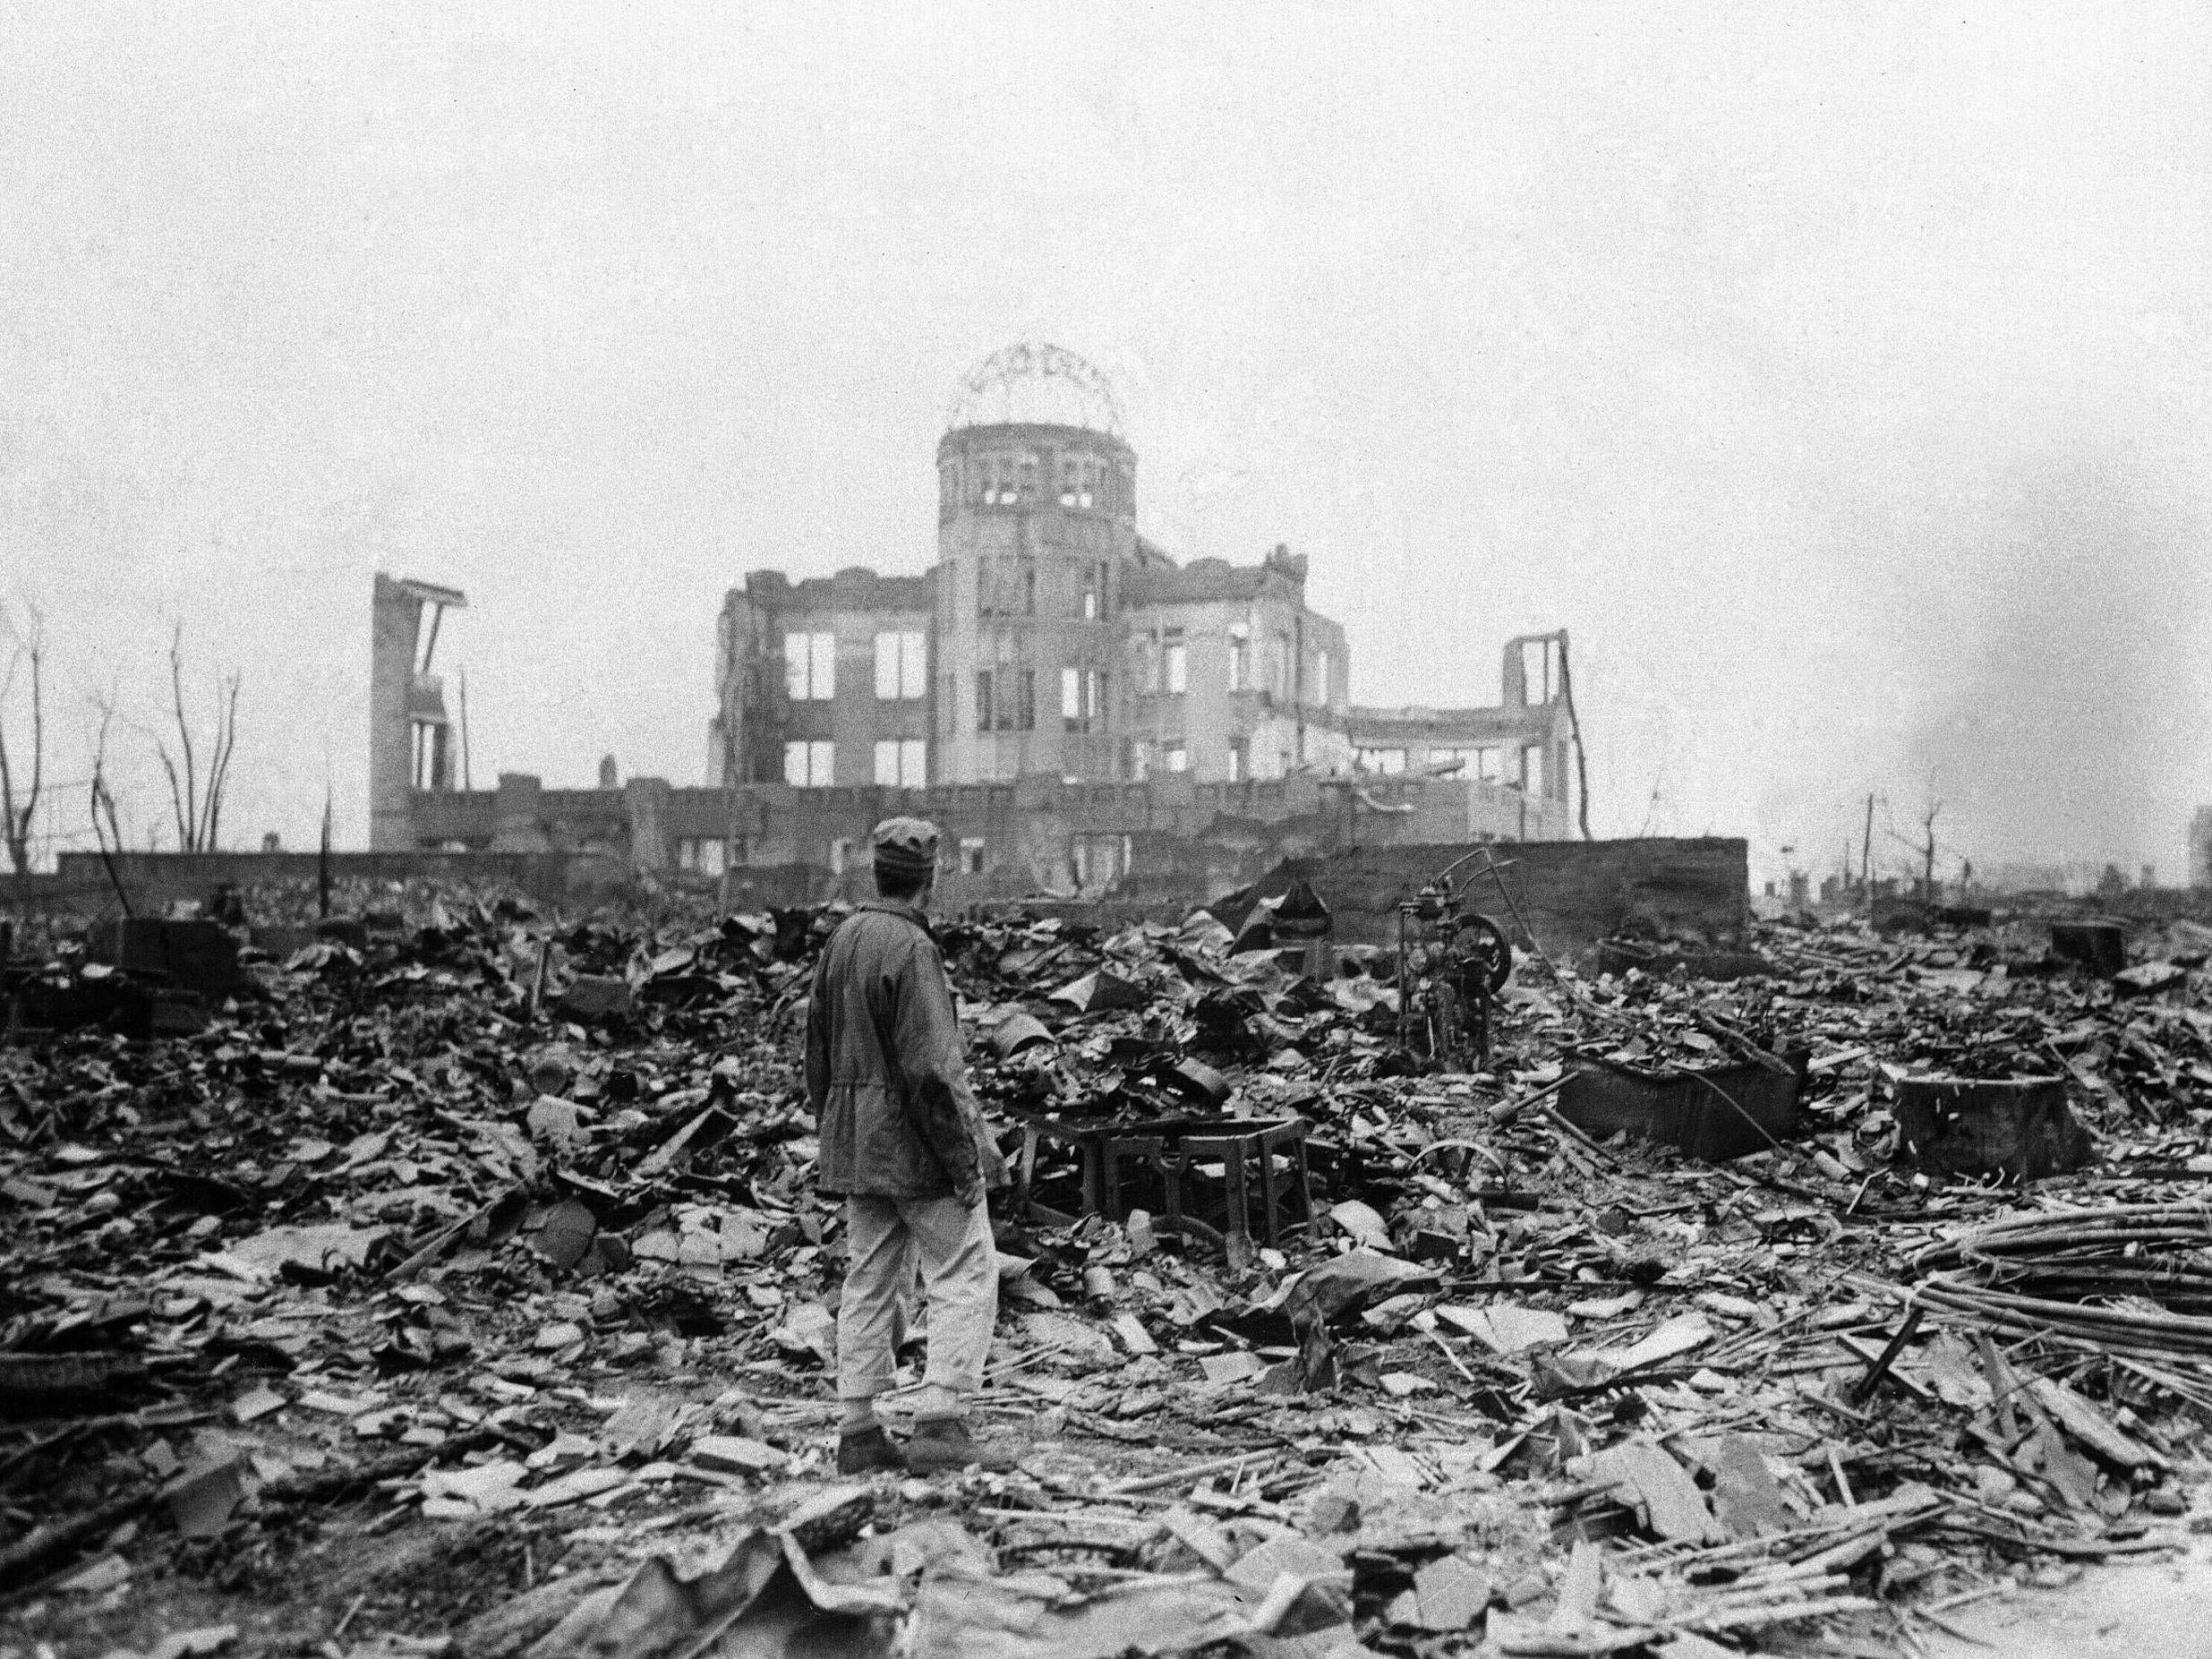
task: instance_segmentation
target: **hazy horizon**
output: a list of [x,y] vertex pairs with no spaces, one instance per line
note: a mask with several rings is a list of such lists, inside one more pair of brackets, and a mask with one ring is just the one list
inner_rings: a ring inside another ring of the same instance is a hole
[[[624,773],[703,780],[715,611],[746,570],[920,572],[935,558],[935,445],[961,373],[1010,340],[1052,339],[1110,373],[1138,456],[1139,527],[1178,556],[1253,560],[1278,541],[1311,558],[1311,602],[1345,624],[1358,702],[1489,702],[1508,635],[1569,629],[1598,834],[1744,834],[1756,878],[1831,869],[1876,793],[1878,851],[1899,865],[1931,798],[1946,859],[2151,863],[2179,882],[2189,813],[2210,800],[2212,391],[2212,18],[2196,7],[1917,6],[1653,8],[984,8],[393,6],[358,13],[206,4],[9,13],[0,51],[0,602],[44,612],[57,830],[81,846],[92,698],[111,694],[140,726],[166,718],[166,643],[178,623],[203,706],[218,668],[244,675],[227,842],[311,845],[329,787],[343,844],[364,844],[369,593],[376,569],[465,588],[439,662],[467,678],[474,781],[513,769],[580,786],[611,751]],[[116,771],[135,842],[167,811],[147,740],[119,723]]]

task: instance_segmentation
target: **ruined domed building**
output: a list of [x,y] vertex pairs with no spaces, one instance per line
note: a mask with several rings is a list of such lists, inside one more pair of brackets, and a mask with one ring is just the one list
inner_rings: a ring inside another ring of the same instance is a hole
[[1279,546],[1248,565],[1202,556],[1180,564],[1139,530],[1138,464],[1107,382],[1079,357],[1047,346],[1017,346],[991,356],[964,380],[937,446],[936,555],[910,574],[854,568],[803,581],[757,569],[727,594],[719,620],[705,786],[602,772],[599,789],[548,789],[533,774],[500,772],[493,791],[468,787],[465,721],[457,781],[440,682],[430,671],[440,618],[464,596],[427,584],[378,578],[372,684],[372,848],[550,855],[652,870],[730,873],[730,894],[790,901],[865,885],[869,826],[901,811],[935,817],[948,835],[948,900],[1054,891],[1221,892],[1287,856],[1358,844],[1455,846],[1474,840],[1555,841],[1574,833],[1564,633],[1508,643],[1499,706],[1476,708],[1364,708],[1350,703],[1351,663],[1343,628],[1306,603],[1307,560]]
[[1020,345],[994,355],[966,378],[939,446],[936,561],[922,575],[882,575],[863,568],[795,583],[774,570],[756,571],[725,598],[718,636],[710,778],[807,787],[991,783],[1041,775],[1075,782],[1121,782],[1184,774],[1203,783],[1457,766],[1465,777],[1515,791],[1513,834],[1533,797],[1542,834],[1559,834],[1567,801],[1567,731],[1556,666],[1559,636],[1516,642],[1507,649],[1503,706],[1477,710],[1359,709],[1349,703],[1350,659],[1342,627],[1306,603],[1307,560],[1280,546],[1249,566],[1205,556],[1181,566],[1138,529],[1138,456],[1123,437],[1112,389],[1090,364],[1055,347]]

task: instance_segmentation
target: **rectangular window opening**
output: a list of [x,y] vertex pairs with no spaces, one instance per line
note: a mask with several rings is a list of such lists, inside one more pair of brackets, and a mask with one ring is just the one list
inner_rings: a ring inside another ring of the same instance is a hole
[[877,740],[874,746],[874,765],[875,782],[878,786],[911,789],[926,787],[927,740],[916,739]]
[[834,697],[835,674],[835,637],[832,632],[789,633],[783,636],[787,696],[793,701],[828,700]]
[[926,636],[918,631],[884,631],[875,635],[875,690],[877,700],[915,700],[925,697],[927,685]]
[[786,783],[797,787],[827,787],[834,782],[834,744],[826,740],[792,740],[784,745],[784,779]]

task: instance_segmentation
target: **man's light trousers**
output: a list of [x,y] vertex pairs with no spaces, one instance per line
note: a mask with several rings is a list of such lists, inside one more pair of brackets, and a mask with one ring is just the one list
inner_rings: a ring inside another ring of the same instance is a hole
[[996,1314],[999,1282],[997,1259],[986,1204],[965,1205],[956,1198],[901,1199],[855,1195],[845,1200],[850,1259],[838,1313],[838,1390],[841,1399],[871,1398],[892,1387],[902,1298],[911,1287],[918,1265],[927,1306],[926,1382],[967,1395],[980,1388]]

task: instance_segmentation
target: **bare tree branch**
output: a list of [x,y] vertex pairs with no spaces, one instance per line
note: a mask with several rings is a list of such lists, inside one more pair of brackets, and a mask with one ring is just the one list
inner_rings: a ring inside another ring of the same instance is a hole
[[180,851],[192,851],[186,808],[181,789],[182,782],[175,764],[166,744],[157,737],[156,743],[158,756],[166,772],[172,801],[173,815],[178,829]]
[[174,750],[163,735],[132,724],[151,741],[167,781],[180,851],[204,851],[215,850],[219,835],[221,810],[235,748],[237,709],[243,676],[235,671],[218,678],[215,729],[207,747],[204,779],[184,694],[181,625],[173,637],[170,656],[173,715],[178,744]]
[[43,719],[42,689],[43,620],[33,608],[27,637],[4,609],[0,609],[0,622],[14,643],[4,678],[0,680],[0,710],[4,710],[20,666],[28,659],[31,707],[30,775],[27,792],[19,804],[11,754],[8,748],[4,723],[0,723],[0,841],[4,841],[14,872],[27,875],[30,861],[30,835],[43,786]]
[[176,819],[183,851],[197,851],[197,823],[199,812],[194,751],[182,688],[181,621],[175,626],[169,656],[171,671],[174,715],[178,731],[184,760],[183,798]]
[[[125,917],[133,912],[115,860],[124,849],[124,840],[117,818],[114,798],[105,780],[105,760],[108,730],[114,717],[113,699],[103,699],[98,704],[101,715],[95,748],[90,789],[90,818],[100,857]],[[107,822],[101,823],[104,807]]]
[[235,741],[236,711],[242,675],[235,670],[227,680],[226,696],[219,711],[216,749],[210,764],[205,800],[201,850],[213,851],[218,845],[220,814]]

